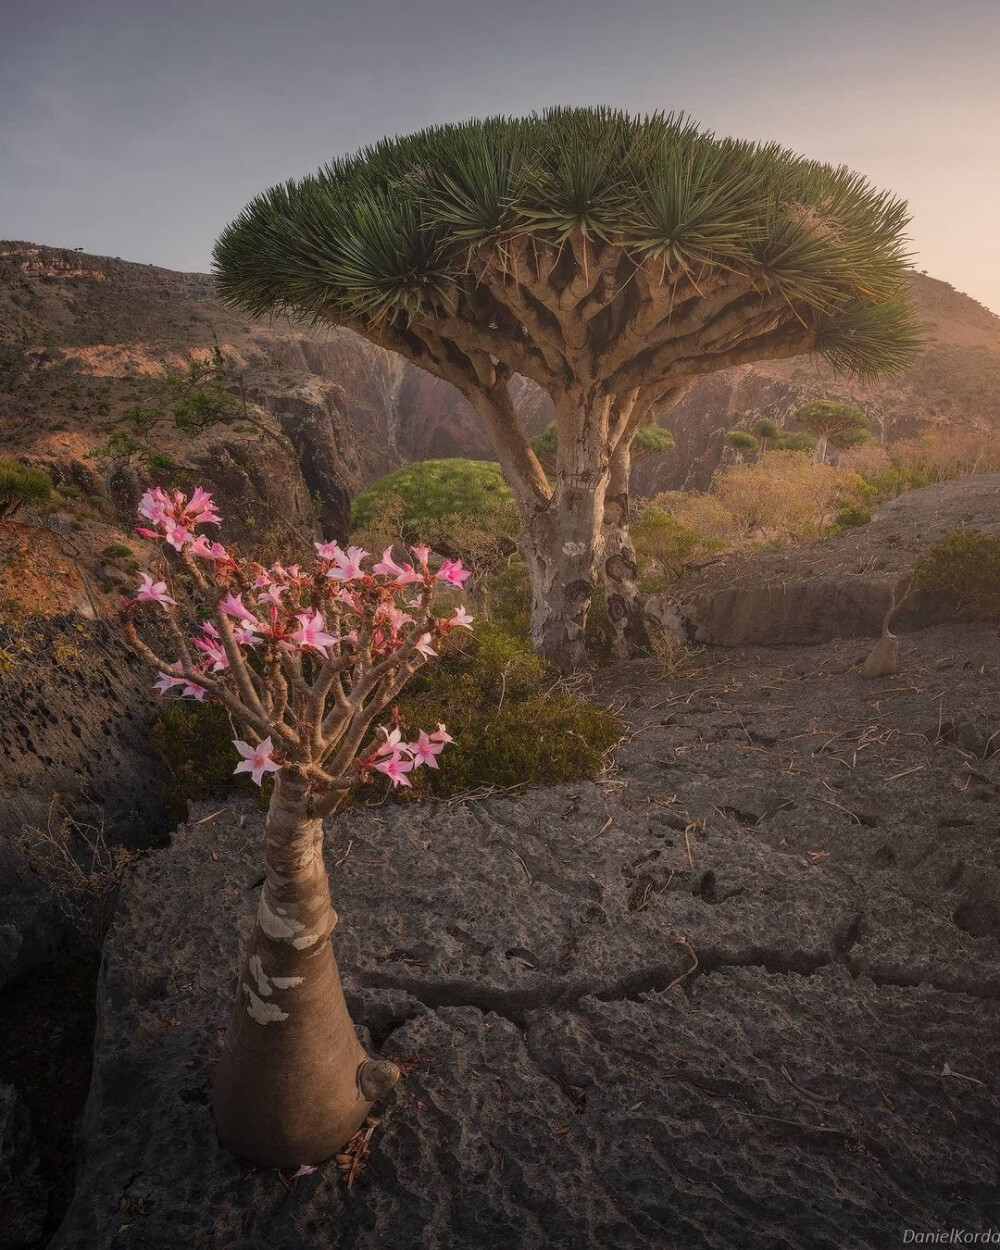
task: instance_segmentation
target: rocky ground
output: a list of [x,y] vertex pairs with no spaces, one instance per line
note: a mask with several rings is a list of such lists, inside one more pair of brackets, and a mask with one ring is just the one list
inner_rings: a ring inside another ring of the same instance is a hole
[[[680,641],[726,647],[754,644],[813,644],[851,636],[877,635],[894,595],[902,599],[908,572],[930,545],[962,525],[991,535],[1000,530],[1000,474],[983,474],[943,482],[906,493],[880,506],[869,523],[843,532],[832,539],[751,552],[731,551],[649,601],[648,610]],[[958,605],[947,597],[924,592],[906,598],[893,618],[893,629],[912,629],[956,619]]]
[[371,1045],[408,1069],[371,1136],[371,1166],[348,1191],[333,1163],[298,1181],[244,1166],[218,1149],[209,1109],[209,1078],[234,983],[239,941],[256,907],[261,815],[251,803],[203,806],[134,872],[104,954],[93,1084],[80,1131],[76,1197],[52,1245],[59,1250],[254,1246],[275,1250],[390,1246],[403,1250],[520,1247],[879,1248],[905,1244],[904,1233],[983,1228],[1000,1224],[1000,867],[999,640],[992,628],[945,624],[905,636],[900,676],[866,684],[857,673],[866,643],[700,652],[674,673],[653,662],[604,673],[597,695],[620,709],[630,732],[605,780],[470,801],[363,809],[330,823],[328,853],[340,923],[334,939],[355,1019]]

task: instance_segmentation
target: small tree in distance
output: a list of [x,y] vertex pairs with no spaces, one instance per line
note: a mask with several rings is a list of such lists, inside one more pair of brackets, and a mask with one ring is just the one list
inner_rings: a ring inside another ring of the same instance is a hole
[[807,403],[796,410],[792,416],[792,422],[816,438],[815,460],[817,464],[825,463],[829,442],[847,447],[870,438],[867,420],[863,412],[855,406],[843,402],[827,400],[818,400]]
[[747,453],[752,452],[758,448],[758,439],[748,431],[740,429],[734,429],[727,432],[724,442],[727,448],[734,452],[736,463],[742,464]]
[[[718,138],[678,116],[632,117],[610,109],[580,108],[436,127],[376,145],[296,182],[282,183],[256,198],[222,234],[213,253],[222,296],[256,316],[283,313],[348,327],[457,386],[485,423],[522,517],[521,547],[532,580],[532,636],[535,648],[564,670],[585,662],[584,628],[598,573],[603,575],[620,655],[648,646],[628,532],[630,457],[636,434],[672,406],[698,377],[742,363],[818,352],[837,368],[870,378],[901,367],[918,343],[907,286],[906,207],[850,171],[806,160],[778,146]],[[535,381],[553,400],[557,453],[551,483],[529,443],[508,387],[515,373]]]
[[[433,655],[440,639],[473,621],[460,607],[448,618],[434,616],[432,601],[436,585],[460,587],[468,575],[458,562],[446,560],[432,572],[426,546],[412,548],[413,562],[396,562],[389,551],[367,572],[365,551],[319,542],[311,566],[262,567],[196,532],[197,526],[220,522],[210,495],[198,487],[191,496],[152,489],[141,499],[142,535],[164,542],[173,564],[142,574],[138,593],[122,605],[127,639],[158,672],[157,690],[220,703],[246,736],[234,742],[242,758],[235,771],[248,773],[259,786],[266,775],[275,777],[264,832],[265,876],[253,931],[241,972],[232,1019],[215,1075],[213,1101],[220,1138],[231,1151],[259,1165],[285,1167],[319,1162],[340,1150],[360,1126],[372,1102],[399,1079],[394,1064],[367,1058],[350,1020],[329,938],[336,923],[323,856],[323,820],[360,781],[383,773],[394,786],[408,786],[410,772],[421,766],[437,768],[437,757],[450,740],[444,724],[407,742],[401,724],[377,725],[412,675]],[[137,633],[135,615],[150,604],[162,609],[160,636],[168,638],[178,658],[170,660]]]
[[752,432],[760,442],[760,452],[762,457],[766,455],[768,444],[771,440],[778,438],[781,434],[781,427],[772,418],[762,417],[755,421],[752,427]]

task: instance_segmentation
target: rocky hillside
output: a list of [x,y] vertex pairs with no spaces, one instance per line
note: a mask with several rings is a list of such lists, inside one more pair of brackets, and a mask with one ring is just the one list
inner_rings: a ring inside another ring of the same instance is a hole
[[836,375],[829,367],[804,359],[747,365],[703,379],[664,421],[677,438],[677,452],[640,470],[639,488],[646,492],[677,488],[705,489],[722,454],[724,433],[749,415],[774,417],[780,424],[800,404],[816,398],[837,398],[856,404],[868,415],[875,433],[889,443],[929,427],[992,429],[1000,427],[1000,317],[945,282],[915,272],[911,289],[927,335],[924,349],[905,373],[870,386]]
[[[453,388],[345,331],[310,331],[285,323],[258,323],[228,309],[216,298],[211,277],[23,243],[0,243],[0,446],[52,467],[60,480],[74,482],[87,492],[115,492],[86,453],[105,439],[127,404],[143,400],[161,369],[208,356],[216,342],[241,371],[242,397],[283,436],[270,440],[237,421],[170,448],[173,457],[212,481],[222,495],[244,496],[264,512],[306,523],[316,497],[324,530],[342,530],[350,497],[388,469],[406,461],[447,455],[490,456],[490,446],[476,415]],[[914,273],[913,292],[928,329],[928,346],[905,375],[872,387],[860,386],[806,360],[747,366],[705,379],[663,420],[677,436],[678,451],[642,468],[638,486],[646,490],[706,485],[721,453],[723,432],[748,413],[781,417],[808,398],[835,396],[860,404],[890,441],[932,423],[987,427],[1000,424],[1000,318],[944,282]],[[531,433],[548,420],[547,400],[526,383],[519,398]]]
[[309,334],[288,324],[258,324],[234,314],[216,299],[211,278],[30,245],[0,243],[0,442],[6,450],[47,466],[59,481],[115,498],[116,482],[107,480],[108,467],[87,457],[119,423],[125,406],[148,402],[162,371],[209,358],[216,343],[231,363],[248,412],[276,434],[271,439],[241,419],[162,447],[175,462],[211,480],[223,496],[300,523],[310,517],[312,497],[319,496],[323,528],[342,531],[350,496],[398,463],[433,455],[480,454],[484,448],[478,424],[438,384],[399,359],[343,332]]

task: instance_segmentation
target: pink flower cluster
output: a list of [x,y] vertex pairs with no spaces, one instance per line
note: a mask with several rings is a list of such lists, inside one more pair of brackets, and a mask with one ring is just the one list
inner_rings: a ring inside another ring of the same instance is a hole
[[[368,571],[369,553],[353,545],[344,550],[335,542],[316,542],[316,557],[311,566],[273,564],[268,568],[240,557],[195,531],[198,525],[221,523],[211,495],[198,486],[188,499],[182,492],[154,488],[143,494],[138,514],[150,524],[139,528],[138,534],[165,542],[174,550],[211,613],[186,638],[183,661],[163,666],[154,689],[201,701],[221,684],[239,695],[241,674],[255,673],[259,681],[293,663],[292,678],[301,682],[332,663],[340,672],[356,663],[371,666],[396,655],[434,657],[436,644],[456,628],[471,628],[473,618],[460,606],[447,617],[428,616],[433,587],[461,588],[469,575],[459,561],[444,559],[432,570],[427,546],[410,548],[413,561],[397,561],[388,547]],[[410,786],[407,774],[421,765],[437,768],[436,757],[450,739],[442,725],[431,735],[422,731],[415,742],[404,743],[397,728],[360,766],[386,774],[395,786]],[[170,615],[172,632],[178,637],[177,602],[165,577],[142,571],[136,594],[122,606],[126,617],[137,604],[155,603]],[[281,768],[271,736],[254,745],[236,740],[242,758],[236,772],[249,772],[259,785],[265,773]],[[204,675],[209,689],[198,683]]]
[[447,732],[444,723],[439,723],[437,729],[429,734],[421,729],[415,742],[403,742],[400,729],[396,728],[390,732],[383,730],[386,739],[370,756],[358,762],[363,770],[375,770],[388,776],[394,786],[413,786],[407,774],[422,765],[438,770],[437,757],[447,744],[454,741]]
[[218,524],[222,521],[215,509],[211,495],[200,487],[196,487],[189,500],[179,489],[171,493],[157,487],[146,492],[139,503],[139,515],[151,521],[157,529],[140,528],[136,531],[146,537],[165,540],[178,551],[190,544],[192,554],[207,559],[228,559],[224,549],[218,544],[210,544],[204,535],[197,539],[193,531],[196,524]]

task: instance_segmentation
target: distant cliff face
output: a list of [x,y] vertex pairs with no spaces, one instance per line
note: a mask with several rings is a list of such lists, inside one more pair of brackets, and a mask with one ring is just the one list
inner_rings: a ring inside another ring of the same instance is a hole
[[59,481],[130,501],[127,481],[107,481],[107,469],[87,456],[119,422],[123,407],[143,399],[165,367],[182,368],[192,359],[206,357],[216,343],[240,368],[245,396],[254,413],[269,419],[279,437],[268,439],[236,420],[198,436],[168,439],[164,449],[182,469],[195,470],[241,511],[252,505],[296,524],[309,523],[315,505],[323,531],[344,534],[350,498],[378,476],[406,461],[436,455],[484,455],[488,448],[474,413],[458,411],[456,394],[403,361],[346,332],[309,333],[287,324],[258,324],[238,315],[217,300],[211,278],[25,244],[0,244],[0,433],[5,449],[45,465]]
[[[343,533],[350,499],[378,476],[406,461],[443,456],[491,457],[490,441],[473,409],[451,386],[344,330],[312,331],[287,323],[256,323],[221,304],[208,277],[22,243],[0,243],[0,436],[6,449],[50,466],[60,480],[88,479],[89,489],[112,490],[86,452],[105,438],[126,404],[141,396],[165,365],[180,366],[211,351],[214,342],[243,369],[245,398],[284,438],[265,439],[237,421],[194,439],[176,440],[169,450],[178,462],[209,480],[223,493],[250,492],[242,502],[297,525],[308,524],[315,512],[325,533]],[[1000,427],[1000,318],[943,282],[914,274],[913,293],[930,332],[926,349],[904,375],[868,388],[805,360],[747,366],[703,379],[662,421],[676,436],[677,450],[638,469],[639,490],[706,486],[720,458],[724,432],[749,414],[783,418],[800,403],[816,397],[844,398],[861,405],[888,440],[909,434],[927,423]],[[530,434],[543,428],[551,413],[547,397],[519,378],[516,395]]]

